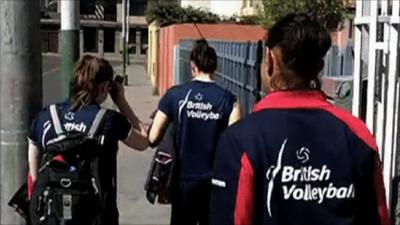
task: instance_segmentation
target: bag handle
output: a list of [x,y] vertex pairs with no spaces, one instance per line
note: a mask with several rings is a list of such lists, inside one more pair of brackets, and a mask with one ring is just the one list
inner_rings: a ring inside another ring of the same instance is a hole
[[63,125],[61,124],[60,115],[56,104],[53,104],[49,106],[51,118],[56,134],[59,136],[65,133],[65,131]]
[[[56,104],[54,104],[49,106],[51,118],[57,136],[60,136],[66,133],[64,128],[62,124],[61,125],[60,114]],[[107,111],[107,109],[103,108],[101,108],[97,113],[91,127],[90,128],[87,134],[89,138],[94,138],[97,134],[100,127],[105,117],[105,115]]]
[[103,108],[101,108],[97,113],[90,129],[88,132],[88,137],[90,138],[94,138],[97,134],[99,130],[100,126],[102,123],[105,117],[105,115],[107,111],[107,109]]

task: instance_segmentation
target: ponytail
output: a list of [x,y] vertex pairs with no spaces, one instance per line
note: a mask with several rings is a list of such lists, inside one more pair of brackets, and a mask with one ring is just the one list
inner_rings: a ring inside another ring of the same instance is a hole
[[190,59],[198,68],[202,72],[211,74],[214,73],[217,67],[217,56],[215,51],[214,48],[210,47],[205,39],[201,39],[196,41],[195,45],[190,55]]
[[305,88],[320,89],[321,85],[318,77],[324,65],[324,58],[331,45],[331,38],[327,29],[323,26],[314,18],[310,18],[308,15],[299,13],[291,13],[277,21],[269,30],[266,46],[270,49],[277,47],[281,50],[282,59],[281,76],[277,77],[273,84],[276,89],[300,89]]
[[76,66],[71,84],[70,98],[72,105],[72,109],[75,110],[82,108],[82,107],[92,103],[98,95],[98,85],[102,82],[112,79],[113,74],[113,70],[111,66],[108,61],[89,55],[84,55],[79,61]]

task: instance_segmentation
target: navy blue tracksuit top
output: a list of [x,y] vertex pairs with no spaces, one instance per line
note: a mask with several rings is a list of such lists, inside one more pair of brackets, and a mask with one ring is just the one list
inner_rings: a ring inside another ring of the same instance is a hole
[[217,147],[212,182],[211,225],[246,225],[251,224],[262,225],[390,225],[385,198],[381,169],[376,142],[364,124],[350,114],[328,103],[324,94],[319,91],[287,91],[285,92],[273,92],[256,105],[254,113],[229,128],[222,134]]

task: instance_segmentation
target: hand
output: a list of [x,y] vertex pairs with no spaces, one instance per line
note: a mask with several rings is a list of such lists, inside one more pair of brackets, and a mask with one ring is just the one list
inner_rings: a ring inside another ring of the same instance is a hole
[[154,110],[151,114],[149,118],[152,120],[154,120],[156,114],[158,110],[157,108],[156,110]]
[[118,106],[123,102],[125,101],[124,86],[119,82],[113,82],[111,92],[110,90],[110,95],[114,103]]

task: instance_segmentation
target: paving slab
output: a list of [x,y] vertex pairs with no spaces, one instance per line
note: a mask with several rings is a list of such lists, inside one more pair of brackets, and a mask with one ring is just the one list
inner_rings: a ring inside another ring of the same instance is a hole
[[[138,152],[127,147],[121,143],[118,158],[118,203],[120,214],[120,224],[123,225],[160,225],[169,224],[170,206],[156,204],[152,205],[146,200],[144,186],[151,160],[154,153],[154,149],[148,149],[144,152]],[[147,125],[150,123],[150,115],[157,107],[160,96],[153,96],[153,88],[147,76],[143,65],[134,64],[127,67],[128,79],[128,85],[125,89],[125,94],[136,115]],[[117,74],[121,68],[115,68]]]

